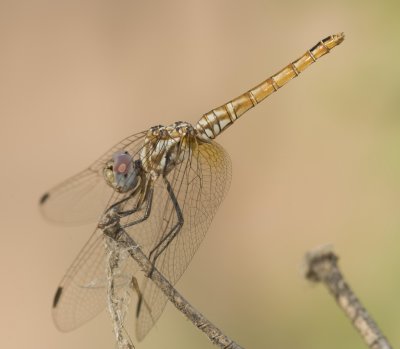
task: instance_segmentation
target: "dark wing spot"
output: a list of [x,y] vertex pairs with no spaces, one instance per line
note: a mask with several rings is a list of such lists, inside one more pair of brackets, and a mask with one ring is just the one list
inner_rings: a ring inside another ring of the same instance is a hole
[[48,194],[50,193],[45,193],[40,199],[40,205],[43,205],[48,199],[50,195]]
[[58,288],[54,297],[53,302],[53,307],[54,309],[57,305],[60,299],[63,289],[62,287],[58,287]]
[[136,318],[138,318],[140,314],[143,301],[143,298],[140,293],[138,296],[138,300],[136,308]]

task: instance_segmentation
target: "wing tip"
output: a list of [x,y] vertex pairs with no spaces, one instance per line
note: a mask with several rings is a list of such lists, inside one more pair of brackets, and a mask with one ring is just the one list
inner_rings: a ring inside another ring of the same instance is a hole
[[46,193],[42,195],[39,201],[39,204],[42,205],[49,199],[50,195],[47,191]]
[[62,287],[58,287],[53,300],[53,306],[52,304],[53,309],[56,308],[60,300],[63,290],[63,288]]

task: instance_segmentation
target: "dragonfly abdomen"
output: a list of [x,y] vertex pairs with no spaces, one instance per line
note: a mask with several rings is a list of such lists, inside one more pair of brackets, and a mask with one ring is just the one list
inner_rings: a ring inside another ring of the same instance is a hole
[[322,56],[330,52],[330,50],[341,43],[344,39],[344,33],[330,36],[322,40],[303,54],[300,58],[289,64],[281,70],[258,85],[245,93],[227,103],[204,114],[195,127],[200,138],[204,140],[209,140],[214,139],[227,128],[233,124],[239,117],[269,96],[297,76],[309,66]]

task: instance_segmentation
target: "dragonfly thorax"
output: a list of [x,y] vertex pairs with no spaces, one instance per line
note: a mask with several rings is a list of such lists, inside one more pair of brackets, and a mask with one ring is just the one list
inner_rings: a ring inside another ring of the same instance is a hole
[[123,193],[130,191],[136,188],[140,183],[141,178],[140,175],[140,171],[142,171],[140,160],[134,161],[132,157],[128,152],[119,151],[114,153],[112,159],[106,165],[103,171],[103,173],[106,183],[118,192]]
[[191,124],[184,122],[176,122],[168,126],[157,126],[150,128],[146,136],[143,147],[141,151],[140,157],[143,168],[148,174],[149,172],[154,179],[161,175],[167,175],[172,169],[183,161],[197,145],[196,131]]

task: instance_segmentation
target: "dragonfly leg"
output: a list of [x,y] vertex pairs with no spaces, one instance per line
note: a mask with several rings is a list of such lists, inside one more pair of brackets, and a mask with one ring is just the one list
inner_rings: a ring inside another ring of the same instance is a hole
[[[150,278],[155,268],[155,264],[158,258],[165,250],[177,235],[179,232],[183,224],[183,220],[175,225],[162,240],[158,243],[156,247],[150,251],[149,258],[152,264],[152,268],[149,274]],[[139,297],[138,300],[136,310],[136,317],[138,318],[141,310],[142,304],[144,300],[143,297]]]
[[[153,189],[150,189],[148,193],[148,197],[146,199],[147,203],[143,217],[140,218],[134,221],[121,226],[122,229],[124,229],[140,223],[146,220],[147,220],[150,215],[152,206],[153,193]],[[137,211],[138,211],[138,209],[135,209],[131,210],[122,212],[118,212],[119,215],[126,216],[132,214]]]
[[[116,207],[129,200],[137,193],[133,192],[135,193],[132,193],[126,197],[117,202],[112,205],[107,209],[106,213],[110,211]],[[130,211],[134,211],[130,213],[132,213],[137,212],[140,208],[141,207],[137,207],[134,209]],[[117,213],[120,214],[120,212]]]
[[[122,211],[118,211],[117,213],[119,217],[123,217],[128,216],[137,212],[140,211],[142,207],[138,206],[136,206],[136,207],[130,210]],[[151,198],[147,199],[147,203],[146,210],[149,204],[149,199],[151,202]],[[146,213],[145,214],[146,216]]]
[[[136,189],[131,192],[128,196],[115,203],[109,207],[105,213],[107,213],[119,206],[123,203],[129,200],[135,196],[136,196],[138,192],[140,189],[140,187],[137,187]],[[135,208],[124,212],[123,211],[119,212],[117,212],[120,217],[121,217],[132,214],[140,210],[141,208],[141,206],[138,200],[138,202]],[[146,200],[148,197],[149,192],[146,196]]]
[[[149,273],[151,274],[155,267],[156,260],[165,250],[177,235],[184,223],[184,220],[182,212],[176,197],[170,184],[168,180],[164,177],[167,186],[167,190],[174,207],[177,214],[178,222],[173,226],[165,237],[163,237],[161,241],[150,251],[149,255],[149,259],[152,263],[153,267],[152,271]],[[136,309],[136,317],[138,318],[141,310],[142,304],[145,300],[139,296]]]
[[154,267],[158,257],[160,256],[173,240],[176,237],[184,223],[184,218],[180,207],[178,201],[168,180],[164,177],[167,186],[167,190],[176,212],[178,221],[162,239],[158,243],[149,253],[149,258]]

